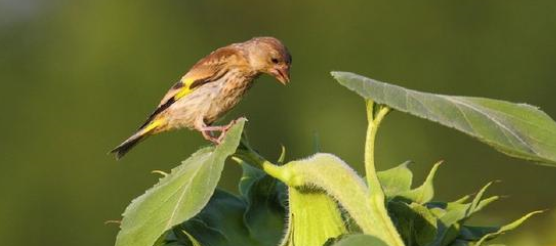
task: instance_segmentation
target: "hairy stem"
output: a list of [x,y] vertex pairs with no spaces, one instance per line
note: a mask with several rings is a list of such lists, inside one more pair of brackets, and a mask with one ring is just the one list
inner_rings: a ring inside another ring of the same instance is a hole
[[378,128],[385,117],[391,110],[389,107],[375,104],[373,101],[368,100],[366,101],[368,125],[365,148],[365,167],[367,182],[369,189],[369,200],[370,206],[373,211],[373,217],[374,215],[380,224],[376,226],[382,229],[387,236],[384,241],[389,245],[403,246],[404,244],[391,219],[386,208],[385,195],[377,175],[375,164],[375,145]]
[[237,150],[234,156],[238,158],[246,161],[249,165],[253,165],[254,167],[259,168],[266,172],[269,175],[282,181],[284,174],[278,170],[279,166],[269,161],[260,155],[254,150],[250,147],[246,141],[242,141],[241,147],[237,149]]
[[367,183],[369,187],[371,195],[379,195],[384,196],[383,192],[376,173],[375,162],[375,142],[378,129],[382,121],[391,109],[385,106],[377,106],[373,101],[367,100],[367,112],[368,126],[366,138],[365,153],[365,169],[366,173]]

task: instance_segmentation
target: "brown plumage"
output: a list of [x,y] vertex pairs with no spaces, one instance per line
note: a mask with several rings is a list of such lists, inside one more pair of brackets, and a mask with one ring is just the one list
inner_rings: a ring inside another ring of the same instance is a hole
[[[145,123],[130,137],[112,151],[118,159],[122,157],[134,146],[142,140],[151,135],[170,130],[184,128],[194,129],[201,132],[206,139],[218,144],[233,122],[225,126],[212,126],[212,124],[235,106],[252,85],[253,80],[263,73],[271,75],[285,85],[290,81],[289,72],[292,60],[287,48],[277,39],[272,37],[257,37],[242,43],[236,43],[217,49],[196,63],[166,94],[155,111],[150,115]],[[220,137],[213,137],[212,132],[221,132]]]

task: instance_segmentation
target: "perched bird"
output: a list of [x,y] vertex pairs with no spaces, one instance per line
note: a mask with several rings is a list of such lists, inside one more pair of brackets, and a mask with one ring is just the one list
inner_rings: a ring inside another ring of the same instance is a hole
[[[165,95],[156,109],[133,135],[111,151],[118,159],[122,157],[135,145],[149,136],[174,129],[187,128],[196,130],[201,132],[204,138],[217,144],[221,141],[227,130],[233,125],[234,121],[224,126],[211,125],[237,104],[252,85],[254,80],[260,75],[265,73],[275,77],[278,81],[285,85],[290,81],[289,72],[292,60],[290,53],[280,40],[272,37],[258,37],[241,43],[236,43],[217,49],[197,62]],[[214,136],[213,132],[221,132],[218,137]]]

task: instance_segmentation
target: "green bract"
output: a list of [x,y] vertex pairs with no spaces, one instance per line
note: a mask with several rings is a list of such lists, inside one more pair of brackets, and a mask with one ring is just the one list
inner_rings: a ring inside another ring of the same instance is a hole
[[[515,228],[539,211],[530,213],[506,225],[496,226],[470,226],[468,220],[485,207],[498,200],[499,196],[484,196],[492,183],[488,183],[472,197],[466,196],[453,202],[435,201],[433,180],[441,163],[434,164],[423,184],[413,187],[413,174],[407,162],[386,171],[376,171],[374,156],[376,134],[383,119],[393,109],[411,113],[455,128],[469,134],[511,156],[552,164],[556,163],[556,124],[545,114],[533,107],[488,99],[437,95],[413,91],[379,82],[349,73],[337,72],[332,73],[341,83],[364,97],[367,104],[368,127],[365,146],[365,175],[359,175],[349,165],[333,154],[317,153],[305,159],[286,161],[284,148],[276,164],[264,158],[251,148],[246,138],[241,137],[245,121],[241,120],[229,131],[222,145],[200,149],[143,195],[133,201],[126,209],[116,246],[176,246],[180,245],[199,246],[381,246],[478,246]],[[230,156],[243,168],[243,175],[238,185],[239,195],[234,195],[216,188],[225,160]]]
[[335,238],[347,233],[347,230],[338,207],[332,199],[323,192],[309,190],[305,191],[300,191],[294,188],[289,189],[289,215],[288,230],[281,246],[294,246],[298,245],[315,246],[321,246],[332,238]]
[[370,235],[360,234],[356,234],[354,235],[350,235],[334,244],[333,246],[367,246],[371,245],[376,246],[387,246],[387,244],[386,244],[379,239],[371,236]]

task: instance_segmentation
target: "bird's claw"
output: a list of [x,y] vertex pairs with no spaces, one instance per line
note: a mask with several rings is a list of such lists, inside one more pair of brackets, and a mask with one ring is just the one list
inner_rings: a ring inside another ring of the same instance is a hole
[[[229,124],[222,126],[207,126],[202,128],[201,131],[202,134],[205,139],[217,145],[221,144],[225,138],[226,134],[229,130],[233,126],[237,123],[238,119],[234,119],[236,120],[232,120]],[[217,131],[221,132],[219,136],[215,137],[211,134],[216,131]]]
[[202,131],[201,129],[202,136],[207,140],[215,144],[220,144],[217,141],[217,137],[216,139],[213,135],[212,137],[212,131],[210,130],[203,129]]

